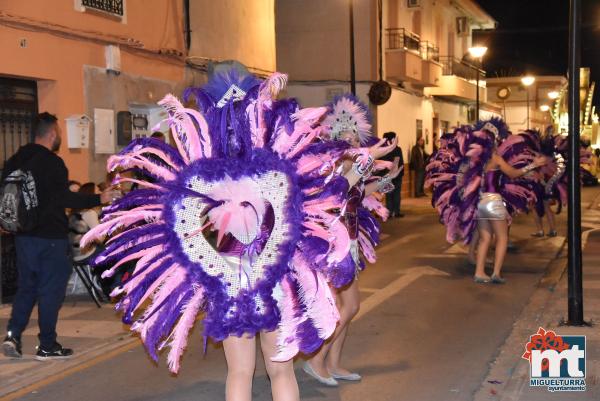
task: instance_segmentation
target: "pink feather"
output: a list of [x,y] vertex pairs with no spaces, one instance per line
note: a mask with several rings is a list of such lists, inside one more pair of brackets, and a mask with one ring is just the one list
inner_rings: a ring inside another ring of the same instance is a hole
[[181,316],[177,324],[171,334],[172,338],[169,344],[170,350],[167,359],[170,371],[174,373],[178,373],[180,366],[180,359],[187,345],[187,337],[196,320],[198,313],[204,302],[204,291],[200,288],[195,288],[193,297],[183,308]]

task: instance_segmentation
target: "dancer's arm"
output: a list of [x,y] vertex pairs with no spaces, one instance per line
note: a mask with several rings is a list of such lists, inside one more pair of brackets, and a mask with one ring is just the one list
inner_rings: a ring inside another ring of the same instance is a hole
[[541,156],[535,157],[532,163],[520,169],[517,169],[508,164],[500,155],[494,154],[493,157],[494,162],[497,164],[501,171],[512,179],[518,178],[526,174],[530,171],[547,163],[547,157]]
[[404,166],[399,166],[396,162],[393,167],[389,173],[380,179],[369,184],[365,186],[365,197],[370,195],[375,192],[380,191],[387,186],[391,185],[391,181],[399,175],[401,171],[403,171]]
[[371,171],[373,161],[384,156],[396,148],[398,140],[396,137],[389,144],[384,137],[376,144],[369,148],[369,155],[371,160],[367,163],[368,167],[361,166],[362,163],[357,162],[346,168],[346,165],[344,177],[348,180],[350,188],[357,184],[365,175],[370,174],[370,169]]

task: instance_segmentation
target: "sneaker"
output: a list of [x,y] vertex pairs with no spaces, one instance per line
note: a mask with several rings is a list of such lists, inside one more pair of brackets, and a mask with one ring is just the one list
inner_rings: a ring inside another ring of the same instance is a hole
[[20,340],[14,337],[9,333],[5,338],[2,345],[3,348],[3,352],[6,357],[13,358],[22,358],[22,353],[21,344]]
[[65,359],[69,358],[74,354],[72,349],[62,347],[59,343],[55,343],[53,348],[50,350],[45,350],[40,346],[37,347],[36,359],[42,361],[60,359]]
[[558,235],[556,230],[552,230],[546,235],[549,237],[556,237]]

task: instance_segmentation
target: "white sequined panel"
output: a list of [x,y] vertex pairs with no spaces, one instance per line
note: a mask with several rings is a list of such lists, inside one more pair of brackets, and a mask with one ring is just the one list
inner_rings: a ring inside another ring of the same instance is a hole
[[[275,263],[278,257],[278,246],[287,238],[290,227],[286,222],[283,215],[289,192],[289,182],[286,175],[279,171],[270,171],[252,179],[258,186],[262,199],[271,204],[274,214],[274,227],[262,251],[255,260],[250,269],[244,269],[245,273],[240,271],[240,267],[229,263],[207,241],[200,230],[206,222],[206,216],[202,217],[203,213],[208,206],[202,199],[191,196],[184,197],[180,204],[172,205],[175,216],[174,230],[182,244],[183,249],[191,262],[201,264],[207,274],[216,277],[223,273],[221,281],[225,283],[229,296],[235,297],[242,288],[251,289],[263,276],[265,266]],[[206,182],[200,177],[192,177],[186,184],[194,191],[209,195],[221,182]]]

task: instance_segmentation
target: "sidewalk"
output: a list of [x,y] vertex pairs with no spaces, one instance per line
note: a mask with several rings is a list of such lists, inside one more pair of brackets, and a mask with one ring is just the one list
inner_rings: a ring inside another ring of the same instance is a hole
[[[497,358],[491,365],[489,374],[474,397],[475,401],[539,401],[559,400],[563,401],[600,400],[600,331],[598,327],[600,318],[600,195],[586,209],[582,208],[583,256],[584,319],[593,325],[589,327],[575,327],[567,326],[562,323],[567,319],[567,308],[568,302],[566,245],[560,257],[556,259],[557,268],[549,269],[548,275],[557,275],[555,280],[547,276],[540,284],[514,326]],[[557,335],[586,335],[586,382],[587,388],[585,392],[550,392],[544,387],[529,387],[530,369],[528,361],[521,358],[530,336],[536,333],[539,327],[555,331]]]
[[[100,308],[90,301],[77,301],[67,298],[60,312],[58,325],[59,341],[65,346],[74,349],[75,353],[74,357],[66,360],[41,362],[34,359],[37,343],[37,308],[33,311],[31,319],[27,329],[23,334],[23,358],[18,360],[9,359],[0,354],[0,398],[17,391],[26,391],[27,387],[51,376],[62,374],[69,370],[79,369],[89,361],[100,356],[107,357],[113,352],[133,343],[137,343],[138,339],[129,335],[127,327],[123,325],[114,310],[114,305],[104,305]],[[0,328],[5,329],[11,310],[10,305],[0,306]]]

